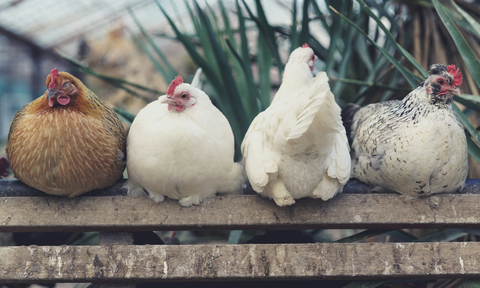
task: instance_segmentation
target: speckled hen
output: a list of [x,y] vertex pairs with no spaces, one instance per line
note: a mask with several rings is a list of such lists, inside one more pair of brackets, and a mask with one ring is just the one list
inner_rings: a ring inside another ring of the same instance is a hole
[[28,185],[49,194],[73,197],[91,190],[111,186],[121,177],[125,167],[125,155],[126,137],[123,127],[114,111],[110,108],[78,79],[66,72],[59,72],[55,67],[46,78],[47,90],[44,95],[27,104],[17,112],[11,125],[8,136],[7,155],[13,172],[16,178]]
[[347,105],[342,114],[349,138],[353,140],[352,148],[355,153],[355,158],[352,164],[353,169],[352,174],[361,181],[372,185],[379,186],[404,194],[414,196],[422,196],[445,192],[453,192],[463,188],[468,171],[467,150],[466,137],[462,126],[453,111],[451,105],[454,95],[461,95],[458,87],[462,81],[462,75],[454,65],[447,66],[439,64],[431,65],[429,72],[431,74],[413,91],[401,101],[396,100],[381,103],[371,104],[362,108],[351,104]]

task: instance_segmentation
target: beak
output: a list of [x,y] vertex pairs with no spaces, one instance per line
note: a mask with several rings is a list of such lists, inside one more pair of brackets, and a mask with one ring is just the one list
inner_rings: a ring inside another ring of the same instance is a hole
[[47,95],[47,100],[48,100],[53,97],[54,98],[58,97],[60,93],[60,92],[54,89],[49,89]]
[[162,96],[161,103],[163,104],[165,103],[171,105],[175,105],[177,102],[170,97],[172,96],[166,95],[163,98]]
[[317,62],[318,58],[316,55],[314,55],[314,59],[308,61],[308,63],[307,63],[311,71],[315,70],[314,69],[314,64],[316,60]]
[[453,87],[448,91],[455,96],[461,97],[461,92],[459,88],[455,86],[451,86]]

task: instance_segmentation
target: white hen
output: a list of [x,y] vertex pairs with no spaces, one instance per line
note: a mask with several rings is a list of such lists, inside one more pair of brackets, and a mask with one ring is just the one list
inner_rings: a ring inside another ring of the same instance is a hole
[[242,153],[245,160],[245,169],[253,189],[259,194],[272,198],[279,207],[294,204],[296,199],[306,197],[320,198],[324,200],[330,199],[337,193],[342,191],[344,184],[348,181],[351,166],[348,143],[340,115],[340,108],[336,103],[328,83],[328,78],[324,72],[318,73],[314,79],[312,75],[313,67],[316,57],[312,49],[305,45],[292,52],[286,65],[282,83],[269,108],[255,118],[249,128],[242,144]]
[[240,189],[245,180],[243,174],[243,167],[239,164],[233,162],[234,152],[234,138],[231,128],[227,119],[211,102],[208,96],[202,91],[191,85],[183,83],[183,79],[178,75],[168,88],[167,93],[148,105],[139,112],[131,126],[127,141],[127,166],[129,177],[126,187],[129,195],[136,196],[145,194],[144,190],[148,192],[149,196],[157,202],[163,201],[165,196],[174,199],[178,199],[182,206],[197,205],[205,199],[214,196],[216,192],[223,193],[233,193]]

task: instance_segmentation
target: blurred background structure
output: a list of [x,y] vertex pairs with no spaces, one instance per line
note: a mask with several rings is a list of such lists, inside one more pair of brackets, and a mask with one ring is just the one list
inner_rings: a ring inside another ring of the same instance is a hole
[[[5,143],[11,121],[14,115],[23,105],[45,93],[45,77],[55,66],[61,71],[67,71],[84,80],[84,74],[80,73],[55,53],[60,51],[101,73],[120,78],[164,92],[166,85],[171,79],[164,79],[157,72],[149,59],[132,39],[129,33],[138,34],[140,30],[125,7],[130,7],[149,34],[173,34],[166,18],[162,16],[156,3],[151,0],[130,0],[126,1],[106,0],[102,1],[90,0],[68,0],[59,2],[50,0],[2,0],[0,4],[0,143]],[[86,84],[111,104],[119,106],[126,104],[135,115],[145,104],[124,90],[120,90],[90,76]],[[196,67],[186,53],[181,44],[166,37],[155,37],[154,42],[167,56],[175,68],[179,71],[192,73]],[[187,31],[194,33],[193,23],[188,21],[190,17],[186,4],[193,1],[176,1],[164,0],[159,2],[168,14],[179,16],[176,21]],[[278,25],[286,24],[290,21],[289,12],[283,5],[291,6],[292,0],[282,1],[265,1],[271,8],[268,12],[269,17]],[[219,13],[217,1],[198,1],[201,7],[209,5]],[[228,10],[235,11],[235,0],[222,1]],[[148,95],[154,99],[158,95]]]

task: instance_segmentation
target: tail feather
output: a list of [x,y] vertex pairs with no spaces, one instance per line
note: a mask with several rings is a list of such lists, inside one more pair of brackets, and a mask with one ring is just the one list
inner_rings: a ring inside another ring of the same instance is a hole
[[191,87],[192,86],[196,88],[201,89],[201,87],[200,76],[202,72],[202,68],[200,66],[197,70],[191,83]]
[[223,187],[220,188],[218,192],[220,194],[231,194],[239,192],[244,188],[246,188],[245,182],[246,180],[244,167],[243,163],[234,163],[231,171],[227,176],[226,183],[224,183]]
[[354,116],[358,111],[361,107],[358,105],[352,103],[348,103],[342,110],[341,112],[341,116],[343,124],[346,130],[347,137],[350,144],[353,142],[352,128]]

